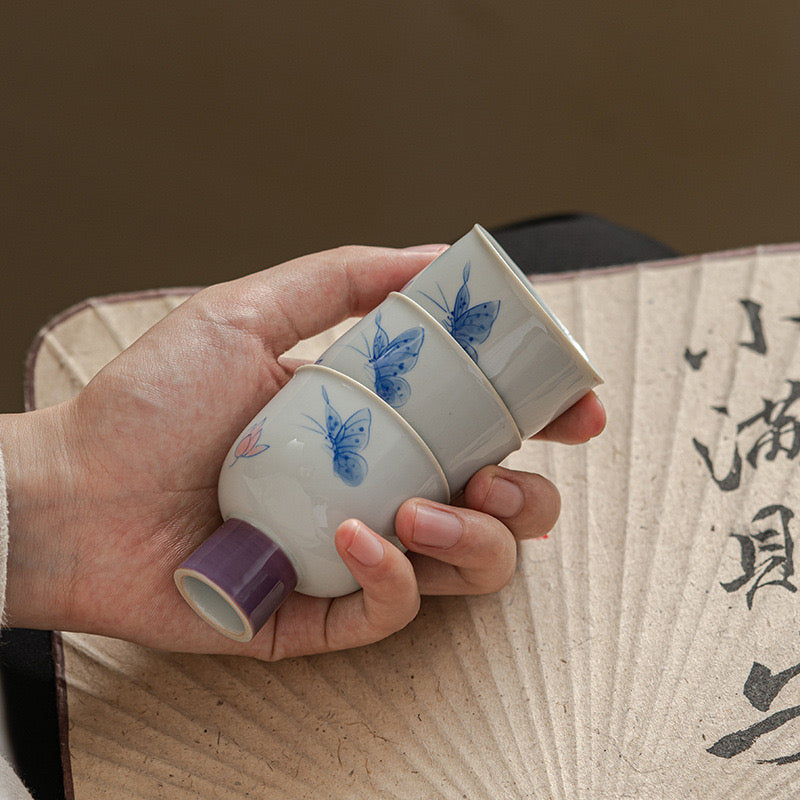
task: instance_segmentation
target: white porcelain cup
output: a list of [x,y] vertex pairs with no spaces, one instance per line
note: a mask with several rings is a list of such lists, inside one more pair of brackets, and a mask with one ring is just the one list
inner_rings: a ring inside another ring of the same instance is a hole
[[458,494],[476,471],[488,464],[497,463],[521,446],[521,438],[515,422],[502,400],[487,378],[467,354],[432,316],[406,296],[393,292],[380,306],[363,318],[324,352],[317,362],[350,376],[372,390],[409,422],[431,450],[445,473],[452,494]]
[[479,366],[506,404],[524,438],[535,434],[603,380],[577,342],[539,295],[524,274],[488,232],[478,224],[474,228],[434,260],[402,289],[402,293],[419,304],[439,322]]
[[394,531],[394,516],[406,499],[419,496],[446,503],[450,498],[446,477],[428,447],[406,421],[378,397],[357,382],[324,366],[309,365],[300,367],[290,381],[261,410],[233,444],[221,468],[219,483],[220,510],[225,523],[175,570],[175,583],[191,607],[216,629],[235,640],[248,641],[293,590],[314,596],[337,597],[360,588],[335,550],[334,535],[338,526],[347,518],[357,518],[401,548]]

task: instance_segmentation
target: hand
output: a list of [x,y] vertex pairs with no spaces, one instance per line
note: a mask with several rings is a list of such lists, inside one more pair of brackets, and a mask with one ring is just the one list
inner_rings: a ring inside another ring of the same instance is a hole
[[[219,467],[233,441],[251,418],[290,379],[292,367],[278,359],[288,348],[350,316],[364,314],[408,281],[444,247],[404,250],[351,247],[311,255],[195,294],[108,365],[74,399],[42,411],[0,417],[0,432],[7,468],[11,532],[6,610],[11,625],[100,633],[163,649],[245,654],[268,659],[353,647],[382,638],[406,625],[417,613],[421,594],[485,593],[501,588],[513,575],[517,540],[544,534],[557,520],[560,500],[556,488],[542,477],[488,466],[470,481],[457,508],[411,498],[395,517],[397,534],[410,551],[407,556],[357,521],[343,522],[336,534],[336,548],[364,590],[332,601],[294,593],[249,644],[234,643],[211,629],[182,601],[172,581],[172,570],[220,524],[216,490]],[[602,431],[606,418],[597,398],[589,394],[539,435],[567,442],[582,442]]]

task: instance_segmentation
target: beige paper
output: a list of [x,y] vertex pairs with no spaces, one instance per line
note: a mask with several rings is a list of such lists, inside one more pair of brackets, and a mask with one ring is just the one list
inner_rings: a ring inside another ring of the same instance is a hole
[[[607,378],[599,392],[610,416],[606,433],[583,447],[528,443],[507,464],[542,472],[558,484],[564,501],[560,522],[548,538],[522,544],[516,577],[504,591],[484,598],[425,598],[419,617],[407,629],[379,644],[349,652],[268,664],[246,659],[165,654],[102,637],[63,634],[73,793],[78,800],[101,798],[542,798],[612,800],[620,798],[796,798],[800,787],[800,761],[769,763],[800,752],[800,648],[800,581],[792,571],[800,515],[800,399],[794,406],[791,381],[800,381],[800,246],[766,248],[541,280],[537,287]],[[33,350],[30,402],[40,407],[70,396],[112,357],[188,293],[93,300],[55,320]],[[336,330],[298,348],[298,354],[314,357]]]

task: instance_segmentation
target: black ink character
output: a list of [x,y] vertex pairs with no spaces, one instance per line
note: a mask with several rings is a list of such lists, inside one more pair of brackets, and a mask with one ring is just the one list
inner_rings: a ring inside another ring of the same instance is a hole
[[[724,736],[707,749],[710,754],[727,759],[737,756],[749,749],[760,736],[775,730],[800,715],[800,705],[776,712],[762,720],[746,728]],[[779,673],[773,674],[769,668],[758,662],[754,662],[742,692],[753,707],[762,712],[768,711],[772,703],[783,688],[791,679],[800,673],[800,663]],[[800,761],[800,752],[791,755],[768,759],[759,759],[757,763],[783,765]]]
[[697,353],[692,353],[687,346],[684,352],[684,358],[693,370],[697,371],[701,368],[702,362],[708,353],[707,349]]
[[759,456],[764,449],[764,458],[769,461],[774,461],[779,452],[784,452],[790,461],[800,453],[800,421],[789,412],[791,406],[800,396],[800,381],[789,380],[790,389],[786,398],[777,402],[762,397],[763,407],[759,412],[739,423],[736,430],[737,440],[730,469],[725,477],[717,478],[707,446],[693,438],[695,448],[703,459],[713,479],[722,491],[732,491],[740,486],[743,463],[739,448],[739,437],[748,429],[759,424],[754,430],[759,434],[745,456],[747,461],[753,468],[757,468]]
[[[752,340],[739,342],[740,346],[750,349],[761,355],[765,355],[767,351],[767,345],[761,318],[762,305],[750,299],[740,299],[740,303],[746,312],[752,335]],[[695,372],[701,368],[703,360],[708,354],[708,349],[695,353],[687,347],[684,352],[683,357]],[[788,318],[789,320],[800,323],[800,317]]]
[[753,337],[751,342],[739,342],[740,346],[748,348],[759,354],[764,355],[767,351],[767,347],[760,315],[761,305],[751,300],[744,299],[739,301],[747,313]]
[[[748,609],[752,609],[755,593],[760,589],[767,586],[779,586],[791,592],[797,592],[797,586],[789,580],[794,573],[793,558],[793,540],[788,526],[795,514],[784,505],[770,505],[759,510],[753,518],[754,524],[777,514],[779,531],[774,526],[746,534],[732,533],[731,537],[738,540],[741,550],[741,562],[742,574],[731,582],[720,583],[728,593],[738,591],[751,582],[746,595]],[[777,570],[776,574],[770,581],[766,579],[769,574]]]

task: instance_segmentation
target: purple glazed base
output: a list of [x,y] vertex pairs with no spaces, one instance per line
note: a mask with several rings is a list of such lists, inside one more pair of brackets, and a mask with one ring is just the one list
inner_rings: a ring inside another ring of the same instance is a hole
[[297,583],[296,573],[289,560],[280,548],[265,534],[250,524],[237,519],[230,519],[224,523],[177,568],[174,574],[176,585],[184,598],[198,615],[223,634],[238,641],[250,641],[294,589]]

